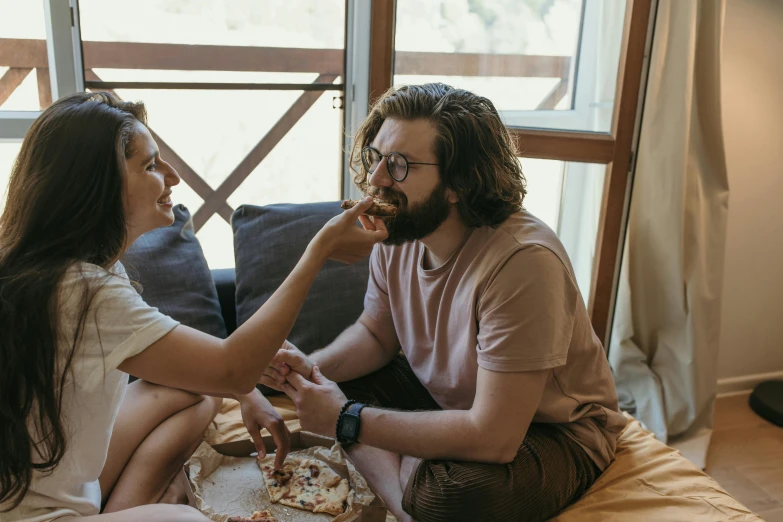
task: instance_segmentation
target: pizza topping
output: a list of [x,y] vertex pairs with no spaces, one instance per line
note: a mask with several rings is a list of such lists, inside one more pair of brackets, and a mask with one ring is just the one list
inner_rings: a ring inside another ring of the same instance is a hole
[[267,465],[263,465],[262,469],[271,501],[288,506],[309,510],[317,513],[321,512],[338,515],[344,512],[346,501],[350,492],[350,487],[347,480],[342,478],[322,462],[314,459],[300,459],[288,457],[284,466],[282,476]]
[[[396,205],[382,201],[377,199],[373,199],[373,202],[370,208],[363,213],[370,216],[388,217],[392,217],[396,215],[398,210]],[[352,208],[361,202],[357,200],[346,200],[341,203],[341,208],[346,209]]]

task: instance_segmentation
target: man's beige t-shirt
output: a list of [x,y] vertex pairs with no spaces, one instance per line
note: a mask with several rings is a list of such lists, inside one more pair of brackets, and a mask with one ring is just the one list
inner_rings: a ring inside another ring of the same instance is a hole
[[478,367],[497,372],[520,372],[551,369],[543,396],[532,422],[557,424],[587,452],[602,471],[613,460],[618,435],[627,422],[619,411],[617,394],[604,350],[593,330],[569,260],[564,248],[554,232],[534,216],[524,211],[513,215],[497,228],[483,227],[468,230],[461,245],[445,264],[432,270],[423,269],[424,245],[417,241],[399,246],[377,245],[371,257],[368,290],[365,297],[365,313],[374,321],[385,323],[392,321],[401,347],[417,377],[443,409],[470,409],[475,397]]

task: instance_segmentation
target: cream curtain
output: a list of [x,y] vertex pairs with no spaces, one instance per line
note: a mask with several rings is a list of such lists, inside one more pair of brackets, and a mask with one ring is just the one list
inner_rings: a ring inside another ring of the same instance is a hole
[[720,66],[725,0],[659,0],[634,184],[609,357],[621,398],[635,401],[635,416],[662,441],[671,443],[703,469],[711,432],[716,385],[724,253],[729,192],[722,129],[720,86]]

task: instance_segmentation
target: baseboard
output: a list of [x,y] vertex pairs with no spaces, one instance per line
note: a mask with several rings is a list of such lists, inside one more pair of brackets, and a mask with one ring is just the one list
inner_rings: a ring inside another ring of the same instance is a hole
[[752,391],[755,386],[764,381],[770,380],[783,379],[783,371],[748,375],[743,376],[719,379],[717,383],[717,392],[718,396],[732,395]]

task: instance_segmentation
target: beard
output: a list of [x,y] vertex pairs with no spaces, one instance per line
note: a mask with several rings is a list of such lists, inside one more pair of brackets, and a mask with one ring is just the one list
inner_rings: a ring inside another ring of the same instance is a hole
[[446,188],[441,181],[423,202],[409,206],[407,198],[403,193],[385,188],[370,190],[369,195],[386,202],[394,204],[398,207],[397,213],[394,217],[382,218],[389,234],[387,239],[382,242],[387,245],[400,245],[425,238],[437,230],[440,225],[448,218],[452,205],[446,200]]

